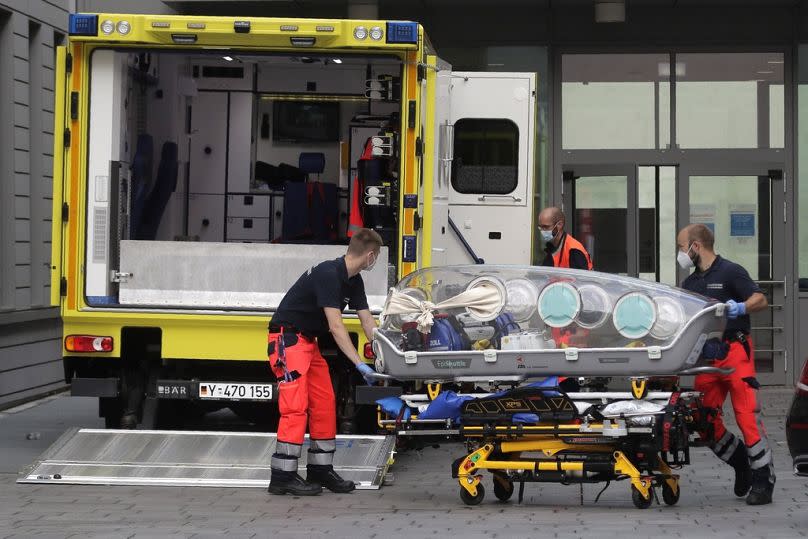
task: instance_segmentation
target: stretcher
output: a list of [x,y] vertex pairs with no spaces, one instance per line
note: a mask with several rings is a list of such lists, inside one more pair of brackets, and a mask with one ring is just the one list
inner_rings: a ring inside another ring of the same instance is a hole
[[[629,482],[633,505],[640,509],[649,508],[661,491],[661,500],[668,505],[677,504],[680,494],[679,477],[673,470],[690,464],[690,446],[709,444],[712,438],[710,418],[718,411],[702,407],[700,392],[680,390],[672,378],[661,381],[635,379],[630,391],[594,391],[566,392],[560,386],[542,387],[523,386],[490,394],[484,393],[457,395],[465,398],[459,416],[440,419],[421,419],[417,413],[440,395],[438,386],[427,386],[427,394],[402,395],[401,400],[412,413],[380,414],[379,424],[386,432],[400,436],[457,437],[464,442],[468,453],[452,462],[451,474],[458,482],[460,499],[469,506],[482,503],[486,493],[482,472],[490,471],[494,496],[502,502],[510,499],[518,486],[518,502],[522,502],[526,482],[547,482],[565,484]],[[653,381],[669,385],[665,390],[648,390]]]
[[590,271],[537,267],[477,265],[422,269],[405,277],[388,295],[373,345],[376,371],[399,380],[462,381],[477,378],[496,380],[546,375],[585,376],[653,376],[682,374],[709,363],[700,356],[705,341],[722,336],[725,325],[724,305],[709,298],[657,283]]
[[[680,497],[679,476],[672,470],[689,464],[691,445],[711,443],[710,417],[717,412],[701,406],[701,394],[679,389],[679,376],[711,372],[730,373],[712,366],[712,357],[703,357],[707,340],[721,338],[725,327],[724,305],[712,299],[656,283],[596,272],[539,267],[477,265],[422,269],[405,277],[388,295],[373,345],[377,378],[403,384],[407,390],[391,401],[379,400],[379,427],[402,438],[460,438],[469,452],[452,463],[452,475],[459,483],[461,501],[474,506],[485,497],[482,472],[492,472],[494,496],[503,502],[511,498],[518,484],[521,503],[526,482],[552,482],[566,484],[629,481],[633,505],[647,509],[660,489],[664,504],[674,505]],[[447,387],[459,390],[450,397],[455,409],[436,415],[432,406],[449,401]],[[631,391],[608,391],[612,378],[627,378]],[[582,390],[568,389],[582,382]]]
[[[451,475],[459,481],[461,501],[469,505],[478,505],[485,496],[481,472],[487,469],[492,474],[494,496],[505,502],[514,494],[514,485],[518,483],[521,503],[526,482],[551,482],[564,484],[597,483],[626,480],[630,485],[632,503],[640,510],[651,506],[658,488],[666,505],[675,505],[680,497],[679,477],[672,469],[690,464],[691,435],[697,430],[703,431],[707,428],[697,423],[710,412],[701,407],[698,393],[677,391],[660,393],[640,401],[611,400],[621,395],[601,395],[599,400],[609,402],[580,410],[580,402],[592,402],[592,396],[567,394],[557,389],[515,389],[502,395],[468,401],[465,405],[460,433],[467,442],[469,453],[453,462]],[[540,420],[533,424],[514,423],[513,416],[526,410],[538,413]],[[639,402],[650,406],[636,406]]]

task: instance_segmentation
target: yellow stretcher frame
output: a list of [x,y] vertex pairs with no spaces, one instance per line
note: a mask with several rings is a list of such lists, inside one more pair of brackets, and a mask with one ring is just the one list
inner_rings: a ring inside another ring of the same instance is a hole
[[[457,479],[461,488],[460,497],[467,505],[478,505],[486,493],[481,483],[482,476],[476,472],[483,470],[522,472],[586,472],[584,460],[560,460],[556,458],[565,453],[611,455],[612,472],[615,478],[628,478],[632,488],[632,500],[637,507],[643,509],[651,505],[653,494],[653,487],[657,484],[663,484],[663,498],[666,504],[673,505],[679,500],[679,476],[673,473],[669,466],[658,455],[655,469],[650,470],[650,474],[643,475],[625,454],[610,444],[570,444],[553,436],[527,436],[522,439],[512,441],[506,440],[491,440],[469,454],[459,463]],[[540,453],[549,458],[535,459],[520,458],[522,452],[535,452]],[[504,455],[513,454],[517,458],[508,460],[489,459],[495,453]],[[502,475],[494,474],[494,481],[503,481]],[[512,495],[513,488],[511,483],[510,491]]]

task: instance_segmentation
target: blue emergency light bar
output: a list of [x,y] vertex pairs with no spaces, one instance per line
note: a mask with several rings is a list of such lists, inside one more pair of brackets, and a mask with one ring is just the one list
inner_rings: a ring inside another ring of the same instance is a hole
[[414,22],[387,22],[386,43],[417,44],[418,42],[418,23]]
[[69,31],[69,35],[90,36],[97,36],[98,32],[98,15],[78,14],[70,14],[68,27]]

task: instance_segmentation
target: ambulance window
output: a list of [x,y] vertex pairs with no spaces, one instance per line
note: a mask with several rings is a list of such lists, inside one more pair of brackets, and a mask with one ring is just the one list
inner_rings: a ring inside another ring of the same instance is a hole
[[518,182],[518,149],[519,133],[517,125],[509,119],[467,119],[458,120],[454,126],[454,159],[452,169],[452,186],[458,193],[475,194],[506,194],[515,190]]

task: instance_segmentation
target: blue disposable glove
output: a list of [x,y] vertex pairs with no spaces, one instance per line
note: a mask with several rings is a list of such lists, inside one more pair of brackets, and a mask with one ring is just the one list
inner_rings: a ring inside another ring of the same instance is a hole
[[357,366],[357,369],[363,377],[368,385],[374,385],[375,379],[371,376],[375,373],[374,369],[367,364],[363,363],[359,363]]
[[727,317],[730,319],[735,319],[746,314],[746,306],[744,302],[737,302],[731,299],[726,302],[727,310]]

